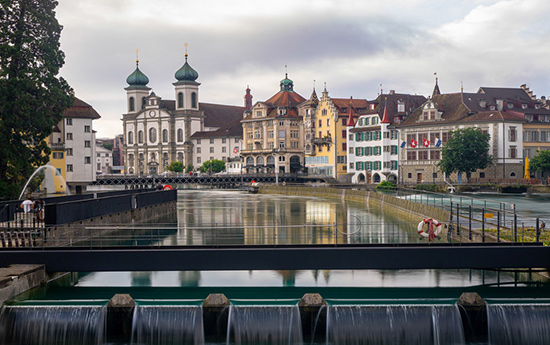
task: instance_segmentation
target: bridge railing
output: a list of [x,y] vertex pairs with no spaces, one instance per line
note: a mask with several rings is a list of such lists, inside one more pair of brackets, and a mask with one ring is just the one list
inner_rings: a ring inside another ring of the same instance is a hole
[[[0,232],[0,247],[26,247],[30,249],[37,249],[55,246],[83,248],[140,247],[148,247],[155,248],[167,246],[195,247],[200,246],[221,247],[235,245],[255,246],[260,245],[278,246],[299,245],[326,245],[337,246],[353,244],[370,244],[398,246],[414,243],[422,244],[439,243],[493,243],[497,242],[523,244],[536,243],[540,240],[535,234],[535,229],[522,228],[516,229],[502,226],[497,232],[495,228],[465,230],[468,228],[454,226],[442,227],[441,233],[431,242],[425,237],[418,234],[416,225],[404,222],[374,222],[362,223],[358,221],[349,223],[282,225],[233,225],[203,224],[198,226],[179,224],[146,224],[138,225],[116,224],[97,226],[72,226],[71,230],[50,239],[46,232],[35,234],[31,239],[18,232],[18,244],[13,243],[17,239],[4,237],[9,235]],[[11,246],[8,241],[12,241]]]

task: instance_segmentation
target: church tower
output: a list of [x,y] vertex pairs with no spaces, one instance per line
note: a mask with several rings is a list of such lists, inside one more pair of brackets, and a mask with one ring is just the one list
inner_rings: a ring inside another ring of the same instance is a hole
[[147,87],[149,80],[147,76],[139,70],[139,61],[140,60],[136,59],[136,68],[134,72],[127,77],[126,82],[130,85],[124,89],[127,91],[127,113],[132,114],[140,112],[144,107],[151,88]]
[[183,110],[199,110],[199,87],[200,83],[196,82],[199,74],[187,63],[188,55],[186,51],[185,56],[185,63],[175,74],[176,82],[172,84],[175,86],[176,111]]
[[253,97],[251,94],[251,90],[247,85],[246,93],[244,97],[244,101],[245,99],[244,105],[246,110],[251,110],[252,106],[252,101]]

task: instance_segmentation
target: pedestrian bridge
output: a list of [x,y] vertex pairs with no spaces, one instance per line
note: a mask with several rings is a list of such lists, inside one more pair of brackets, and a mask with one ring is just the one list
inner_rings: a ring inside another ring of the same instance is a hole
[[528,268],[550,268],[550,248],[539,243],[528,244],[492,243],[442,243],[422,244],[409,244],[270,245],[181,246],[162,246],[156,247],[146,246],[124,247],[75,247],[5,248],[0,251],[0,267],[15,264],[43,264],[49,272],[133,271],[154,271],[237,270],[299,270],[322,269],[340,270],[379,269],[505,269]]

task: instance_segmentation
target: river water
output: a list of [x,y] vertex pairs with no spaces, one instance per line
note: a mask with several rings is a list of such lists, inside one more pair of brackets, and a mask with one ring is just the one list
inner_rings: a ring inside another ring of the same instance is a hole
[[[535,275],[524,273],[471,270],[321,270],[265,271],[109,272],[81,273],[21,296],[3,314],[6,344],[114,344],[105,333],[105,304],[115,294],[130,294],[138,305],[133,315],[132,338],[126,338],[123,344],[205,344],[250,344],[371,344],[436,345],[449,344],[532,345],[545,344],[550,335],[550,289],[544,285],[531,283]],[[155,223],[143,224],[144,228],[159,228],[164,236],[160,242],[171,245],[334,243],[406,243],[427,241],[418,237],[416,222],[405,221],[386,211],[370,208],[363,204],[316,198],[254,194],[238,191],[200,190],[179,190],[177,213]],[[211,293],[224,293],[231,302],[226,329],[221,330],[221,339],[209,343],[199,305]],[[456,302],[463,292],[477,292],[489,305],[484,322],[486,336],[479,339],[465,331],[475,326],[465,324]],[[328,304],[312,318],[312,323],[322,331],[302,332],[297,302],[306,293],[319,293]],[[77,329],[66,326],[79,320]],[[447,241],[443,233],[438,241]],[[432,260],[446,260],[443,256]]]
[[[166,244],[193,245],[208,244],[215,240],[224,244],[282,244],[305,243],[398,243],[427,242],[418,236],[415,223],[401,220],[390,213],[367,207],[363,204],[346,203],[335,200],[307,197],[296,197],[256,194],[237,191],[201,191],[185,190],[178,193],[177,219],[163,227],[177,227],[177,232],[169,235],[162,241]],[[514,282],[515,276],[489,271],[467,270],[343,270],[336,271],[316,270],[312,271],[240,271],[164,272],[101,272],[81,275],[77,285],[82,287],[91,286],[307,286],[330,287],[455,287]],[[436,241],[446,242],[445,235]]]

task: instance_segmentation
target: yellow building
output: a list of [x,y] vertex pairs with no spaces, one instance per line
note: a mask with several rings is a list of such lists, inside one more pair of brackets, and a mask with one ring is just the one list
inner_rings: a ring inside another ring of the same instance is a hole
[[43,188],[45,188],[48,193],[66,194],[66,165],[65,146],[62,133],[58,126],[55,126],[53,132],[48,139],[48,143],[51,150],[48,165],[52,166],[55,169],[46,169],[45,174],[45,178],[43,184]]
[[354,123],[360,113],[370,109],[368,101],[363,99],[330,98],[328,92],[325,88],[315,110],[311,115],[304,117],[306,133],[306,166],[310,175],[318,175],[342,179],[347,173],[347,139],[346,130],[350,117]]

